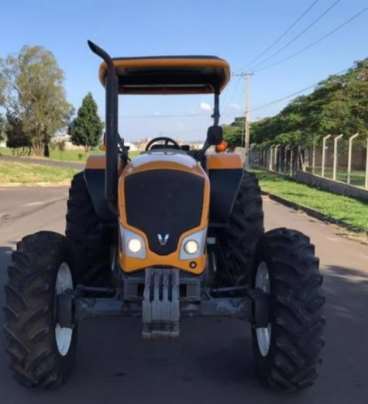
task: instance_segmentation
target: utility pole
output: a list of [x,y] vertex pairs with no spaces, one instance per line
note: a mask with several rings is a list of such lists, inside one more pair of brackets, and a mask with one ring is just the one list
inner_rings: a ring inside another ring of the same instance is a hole
[[251,112],[251,78],[254,74],[250,72],[244,72],[236,75],[245,78],[245,99],[244,122],[244,137],[245,159],[245,166],[249,168],[250,138],[250,134]]
[[250,135],[251,113],[251,78],[253,74],[254,73],[246,73],[245,76],[245,89],[246,97],[245,120],[245,161],[246,167],[249,167],[250,155]]

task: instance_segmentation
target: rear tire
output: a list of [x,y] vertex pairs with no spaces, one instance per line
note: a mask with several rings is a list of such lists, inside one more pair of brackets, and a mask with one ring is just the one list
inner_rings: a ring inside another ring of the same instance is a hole
[[297,231],[280,228],[266,233],[260,241],[257,253],[256,267],[253,278],[254,285],[270,295],[269,323],[268,327],[253,329],[253,342],[258,376],[270,387],[285,391],[296,391],[310,386],[315,382],[321,361],[320,357],[323,344],[322,336],[325,322],[322,313],[325,300],[321,291],[322,277],[319,271],[319,262],[314,253],[314,247],[310,242],[308,237]]
[[109,270],[110,254],[110,236],[103,228],[102,224],[95,211],[89,194],[83,172],[75,175],[72,180],[67,204],[66,227],[65,234],[70,241],[72,246],[75,265],[77,271],[78,283],[88,286],[104,286],[111,282],[111,274]]
[[6,338],[6,349],[9,356],[10,366],[17,380],[26,387],[38,387],[48,388],[55,387],[64,382],[72,370],[75,360],[77,337],[77,326],[70,328],[60,326],[57,319],[56,296],[66,290],[73,290],[73,270],[69,247],[66,238],[53,232],[41,232],[25,237],[17,245],[17,249],[12,256],[12,261],[8,269],[8,281],[5,287],[6,296],[4,329]]
[[264,233],[264,219],[261,192],[256,176],[254,174],[244,171],[239,185],[239,189],[233,205],[226,230],[220,247],[224,262],[223,265],[226,269],[226,273],[221,271],[221,284],[237,285],[246,284],[251,282],[251,274],[255,259],[257,242]]

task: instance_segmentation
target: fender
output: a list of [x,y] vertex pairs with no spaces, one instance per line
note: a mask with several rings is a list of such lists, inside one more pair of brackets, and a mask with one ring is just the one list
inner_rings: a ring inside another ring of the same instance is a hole
[[227,222],[232,209],[233,204],[238,191],[240,182],[243,172],[243,162],[241,156],[236,153],[214,153],[207,155],[207,167],[209,175],[211,187],[210,204],[210,220],[209,222],[211,227],[221,227],[225,226]]
[[116,218],[111,211],[108,206],[105,196],[105,176],[106,160],[105,155],[94,155],[89,157],[88,157],[84,173],[84,176],[89,194],[95,211],[97,215],[101,220],[103,222],[113,222]]

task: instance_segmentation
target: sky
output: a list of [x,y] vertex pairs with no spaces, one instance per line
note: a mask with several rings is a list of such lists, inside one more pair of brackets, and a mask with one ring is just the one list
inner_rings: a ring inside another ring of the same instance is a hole
[[[332,74],[352,66],[354,62],[367,57],[368,11],[324,40],[286,61],[281,62],[317,41],[363,9],[368,7],[367,0],[225,0],[154,0],[127,1],[123,0],[69,0],[57,1],[35,0],[1,0],[0,47],[0,58],[19,52],[24,45],[40,45],[52,51],[65,74],[65,84],[67,99],[77,109],[87,92],[93,92],[102,118],[104,114],[104,91],[97,79],[99,59],[91,53],[86,44],[87,38],[104,47],[112,56],[127,56],[199,54],[216,55],[226,59],[230,64],[233,76],[222,96],[222,123],[230,123],[234,117],[243,114],[245,107],[245,84],[243,79],[235,74],[254,70],[251,83],[252,120],[277,114],[290,100],[262,107],[266,104],[319,82]],[[120,96],[119,114],[120,118],[119,129],[121,135],[129,141],[163,135],[182,140],[199,140],[205,137],[206,129],[210,124],[212,96],[192,95],[180,96]],[[257,60],[270,58],[257,66],[252,65],[252,61],[279,38],[298,18],[309,7],[309,12],[273,47]]]

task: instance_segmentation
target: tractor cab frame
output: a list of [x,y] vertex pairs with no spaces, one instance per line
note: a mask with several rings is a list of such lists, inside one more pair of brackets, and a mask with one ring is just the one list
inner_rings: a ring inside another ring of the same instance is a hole
[[220,93],[230,79],[230,68],[225,60],[211,56],[173,56],[113,58],[104,50],[92,42],[88,41],[89,48],[104,61],[100,66],[99,73],[100,82],[104,85],[106,96],[105,108],[106,130],[105,138],[106,150],[105,197],[112,212],[116,213],[118,174],[117,170],[118,162],[118,145],[122,146],[122,158],[126,161],[128,157],[128,152],[124,147],[124,139],[120,140],[118,133],[118,104],[119,94],[161,95],[166,94],[214,94],[213,121],[213,126],[209,128],[206,141],[200,154],[202,156],[211,145],[215,145],[222,142],[222,129],[219,125],[220,115]]

